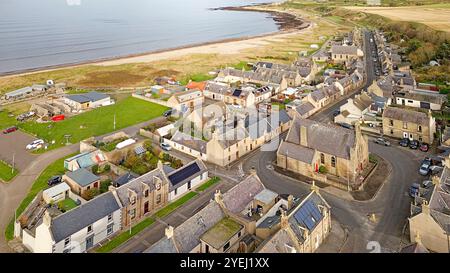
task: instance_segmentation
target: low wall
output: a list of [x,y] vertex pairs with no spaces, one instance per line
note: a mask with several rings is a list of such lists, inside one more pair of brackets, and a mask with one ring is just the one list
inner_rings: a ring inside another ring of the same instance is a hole
[[140,99],[157,104],[167,107],[170,107],[167,101],[160,100],[156,99],[149,98],[144,96],[133,93],[132,96],[133,97]]
[[149,131],[144,129],[140,129],[139,133],[140,135],[148,138],[152,140],[152,142],[159,143],[161,141],[161,137]]

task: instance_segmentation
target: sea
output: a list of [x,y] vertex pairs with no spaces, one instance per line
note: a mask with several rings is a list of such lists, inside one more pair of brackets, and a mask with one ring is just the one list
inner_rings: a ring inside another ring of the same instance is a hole
[[144,53],[215,41],[267,34],[278,31],[278,27],[269,14],[257,12],[214,10],[221,7],[249,5],[268,2],[278,2],[271,0],[0,0],[0,74],[7,74],[46,68],[61,65],[74,64]]

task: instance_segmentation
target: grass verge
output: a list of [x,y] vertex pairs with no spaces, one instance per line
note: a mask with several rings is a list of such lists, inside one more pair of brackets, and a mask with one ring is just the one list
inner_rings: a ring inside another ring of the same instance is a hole
[[216,177],[213,177],[209,180],[201,185],[196,189],[198,192],[202,192],[204,191],[213,185],[219,182],[220,180],[220,178],[215,176]]
[[5,162],[0,160],[0,181],[7,182],[11,181],[15,176],[19,173],[17,169],[12,169],[12,166],[11,166]]

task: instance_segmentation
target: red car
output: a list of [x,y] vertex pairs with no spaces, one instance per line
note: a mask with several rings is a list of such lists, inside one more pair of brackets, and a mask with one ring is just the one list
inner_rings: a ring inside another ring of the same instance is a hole
[[426,152],[429,150],[429,145],[425,143],[422,143],[419,148],[421,150],[419,151]]
[[16,131],[19,129],[15,126],[11,126],[13,127],[10,127],[4,130],[3,133],[4,134],[8,134]]

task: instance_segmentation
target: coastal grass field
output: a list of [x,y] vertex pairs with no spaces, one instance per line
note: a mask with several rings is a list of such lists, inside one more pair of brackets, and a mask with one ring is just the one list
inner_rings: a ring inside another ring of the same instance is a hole
[[[23,199],[16,211],[17,218],[24,212],[28,205],[32,202],[35,197],[40,191],[45,189],[48,187],[47,182],[52,176],[57,175],[61,175],[65,173],[64,164],[64,160],[71,157],[76,154],[73,154],[66,157],[57,160],[48,166],[39,176],[32,186],[26,197]],[[7,227],[5,232],[5,236],[8,241],[14,239],[14,219],[11,219]]]
[[419,6],[391,7],[366,7],[350,6],[345,8],[350,10],[363,12],[366,13],[376,14],[393,20],[400,21],[405,21],[421,23],[429,26],[434,29],[443,31],[450,32],[450,3],[442,4]]
[[49,149],[52,149],[63,146],[66,142],[65,135],[71,135],[69,142],[76,143],[89,137],[102,135],[114,131],[114,114],[116,117],[116,131],[139,123],[144,122],[162,115],[162,113],[169,108],[132,97],[128,97],[112,105],[99,108],[71,117],[64,121],[52,123],[46,123],[26,122],[18,125],[21,129],[32,134],[39,138],[41,138],[50,143],[54,140],[55,144],[49,146]]

